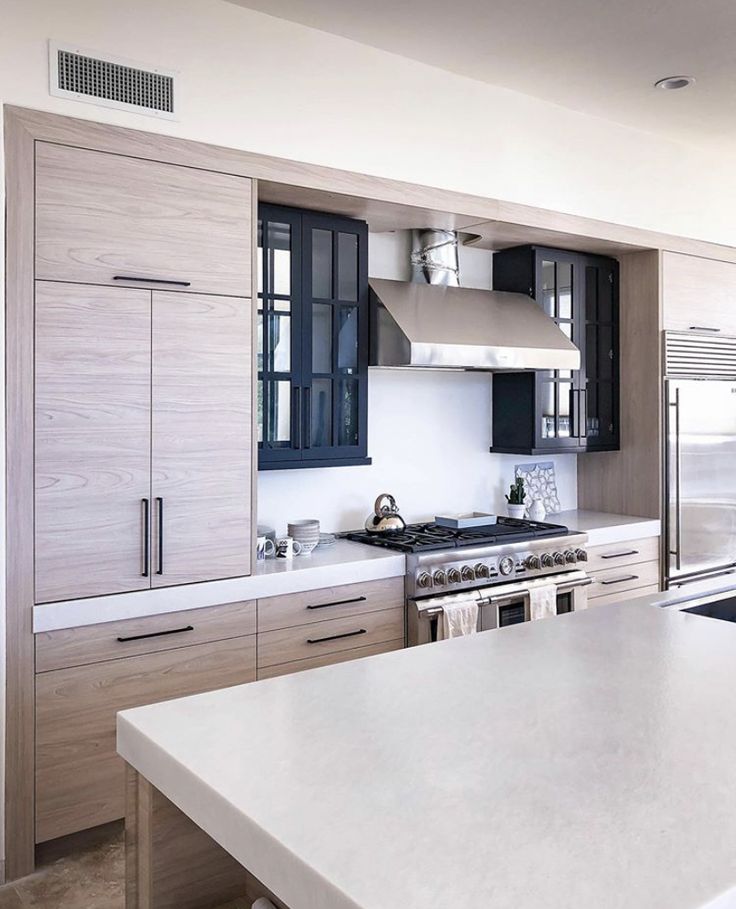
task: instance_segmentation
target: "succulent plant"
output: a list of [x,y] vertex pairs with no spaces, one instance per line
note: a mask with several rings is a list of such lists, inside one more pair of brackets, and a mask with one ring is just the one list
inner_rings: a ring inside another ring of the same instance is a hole
[[523,504],[526,496],[526,492],[524,486],[524,481],[523,477],[517,477],[514,484],[510,485],[510,493],[505,496],[506,499],[509,504]]

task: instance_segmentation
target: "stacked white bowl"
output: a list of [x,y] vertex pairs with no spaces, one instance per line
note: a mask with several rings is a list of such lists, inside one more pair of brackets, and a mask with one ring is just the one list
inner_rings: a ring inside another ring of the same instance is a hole
[[319,544],[320,532],[320,525],[319,520],[313,519],[304,519],[288,523],[287,527],[288,535],[301,544],[301,555],[308,555]]

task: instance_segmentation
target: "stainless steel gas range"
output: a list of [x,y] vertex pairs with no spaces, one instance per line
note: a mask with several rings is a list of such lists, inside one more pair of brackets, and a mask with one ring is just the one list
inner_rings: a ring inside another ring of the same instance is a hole
[[571,532],[564,526],[501,517],[495,524],[470,530],[453,530],[433,524],[408,525],[405,530],[383,535],[360,532],[346,534],[349,539],[404,552],[408,555],[405,583],[407,607],[407,634],[409,646],[437,641],[437,623],[447,597],[475,597],[479,605],[478,630],[488,630],[540,618],[534,613],[532,592],[535,587],[554,585],[555,614],[574,611],[585,603],[585,590],[592,582],[585,572],[587,535]]

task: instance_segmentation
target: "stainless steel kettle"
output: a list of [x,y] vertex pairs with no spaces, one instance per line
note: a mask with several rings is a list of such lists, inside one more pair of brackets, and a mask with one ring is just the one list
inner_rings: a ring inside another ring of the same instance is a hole
[[375,502],[374,511],[365,521],[365,529],[372,533],[389,533],[403,531],[406,527],[405,522],[399,513],[397,504],[393,496],[389,494],[380,494]]

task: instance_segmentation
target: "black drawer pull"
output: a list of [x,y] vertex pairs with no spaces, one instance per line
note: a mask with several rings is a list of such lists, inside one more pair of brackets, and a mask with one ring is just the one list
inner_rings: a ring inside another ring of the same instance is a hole
[[148,577],[150,572],[149,554],[150,552],[150,503],[148,497],[141,500],[143,507],[143,565],[141,573],[142,577]]
[[355,631],[323,637],[315,639],[307,639],[307,644],[314,644],[362,635],[367,633],[366,629],[360,629]]
[[364,596],[360,596],[355,598],[338,601],[329,602],[321,604],[307,605],[306,608],[312,610],[325,608],[361,602],[365,602],[367,598]]
[[117,641],[122,643],[135,641],[163,636],[193,631],[194,627],[191,625],[184,627],[144,634],[122,637],[117,637]]
[[625,582],[639,579],[639,576],[631,574],[633,575],[628,575],[614,579],[602,580],[600,581],[601,585],[605,585],[606,586]]
[[185,287],[191,286],[191,282],[171,279],[161,279],[141,277],[121,275],[115,275],[112,280],[116,281],[137,282],[151,284],[160,284]]
[[610,559],[622,557],[639,554],[639,551],[632,549],[633,550],[628,550],[609,554],[601,555],[601,559]]
[[722,330],[716,327],[702,326],[693,325],[689,326],[690,330],[698,331],[702,331],[718,333]]

